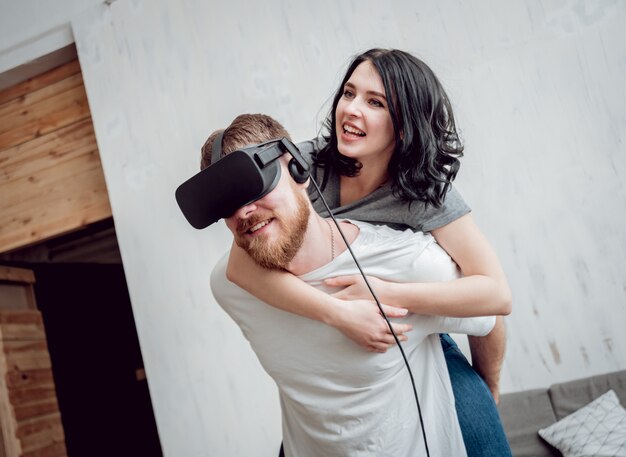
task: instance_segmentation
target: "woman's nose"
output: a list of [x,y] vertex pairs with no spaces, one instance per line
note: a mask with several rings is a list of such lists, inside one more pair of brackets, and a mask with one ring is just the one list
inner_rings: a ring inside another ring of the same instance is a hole
[[346,114],[357,117],[361,115],[361,109],[359,100],[355,98],[355,99],[349,101],[345,107]]

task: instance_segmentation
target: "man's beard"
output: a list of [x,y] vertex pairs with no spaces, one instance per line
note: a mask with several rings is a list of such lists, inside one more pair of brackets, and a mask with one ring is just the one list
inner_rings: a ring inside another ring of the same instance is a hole
[[[280,224],[280,235],[278,240],[272,243],[263,235],[250,238],[244,236],[236,238],[237,245],[245,250],[252,258],[256,262],[264,268],[284,271],[295,256],[302,245],[307,228],[310,214],[310,206],[305,196],[298,192],[296,195],[297,209],[293,217],[288,218],[274,219],[273,223]],[[249,228],[268,218],[266,215],[246,221],[246,228],[239,233],[245,232]]]

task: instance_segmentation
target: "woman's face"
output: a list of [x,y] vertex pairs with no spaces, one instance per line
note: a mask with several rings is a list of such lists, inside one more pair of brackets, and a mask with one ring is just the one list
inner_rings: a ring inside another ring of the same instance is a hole
[[382,79],[373,65],[370,61],[365,61],[358,65],[343,88],[343,93],[336,108],[336,133],[338,140],[338,149],[341,154],[359,161],[366,167],[370,163],[386,167],[393,153],[395,144],[394,131]]

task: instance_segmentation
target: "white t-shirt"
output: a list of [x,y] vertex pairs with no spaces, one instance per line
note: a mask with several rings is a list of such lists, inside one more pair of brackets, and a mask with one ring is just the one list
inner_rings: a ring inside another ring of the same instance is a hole
[[[408,372],[398,348],[394,346],[384,354],[368,352],[333,327],[277,309],[262,302],[227,280],[225,276],[228,254],[216,264],[210,280],[215,299],[240,327],[262,365],[278,386],[283,420],[283,441],[286,457],[379,456],[409,457],[426,455],[417,409]],[[421,406],[430,456],[463,457],[466,453],[457,417],[448,373],[438,333],[448,332],[485,335],[493,328],[495,317],[459,319],[411,314],[396,321],[414,325],[408,340],[402,344],[412,370]],[[351,246],[365,274],[397,282],[439,282],[459,278],[459,268],[429,234],[407,230],[403,232],[351,220],[361,230]],[[336,291],[323,286],[322,279],[359,273],[347,249],[330,263],[299,277],[317,288],[330,292]]]

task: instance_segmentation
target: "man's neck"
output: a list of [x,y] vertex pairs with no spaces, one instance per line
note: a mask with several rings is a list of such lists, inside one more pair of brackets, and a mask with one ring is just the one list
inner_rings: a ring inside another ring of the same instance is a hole
[[[332,220],[323,218],[312,210],[307,229],[301,248],[286,269],[294,275],[301,275],[307,273],[323,266],[329,263],[347,248],[336,226]],[[348,222],[340,222],[340,226],[346,237],[348,243],[352,243],[358,235],[359,231],[358,227]]]

